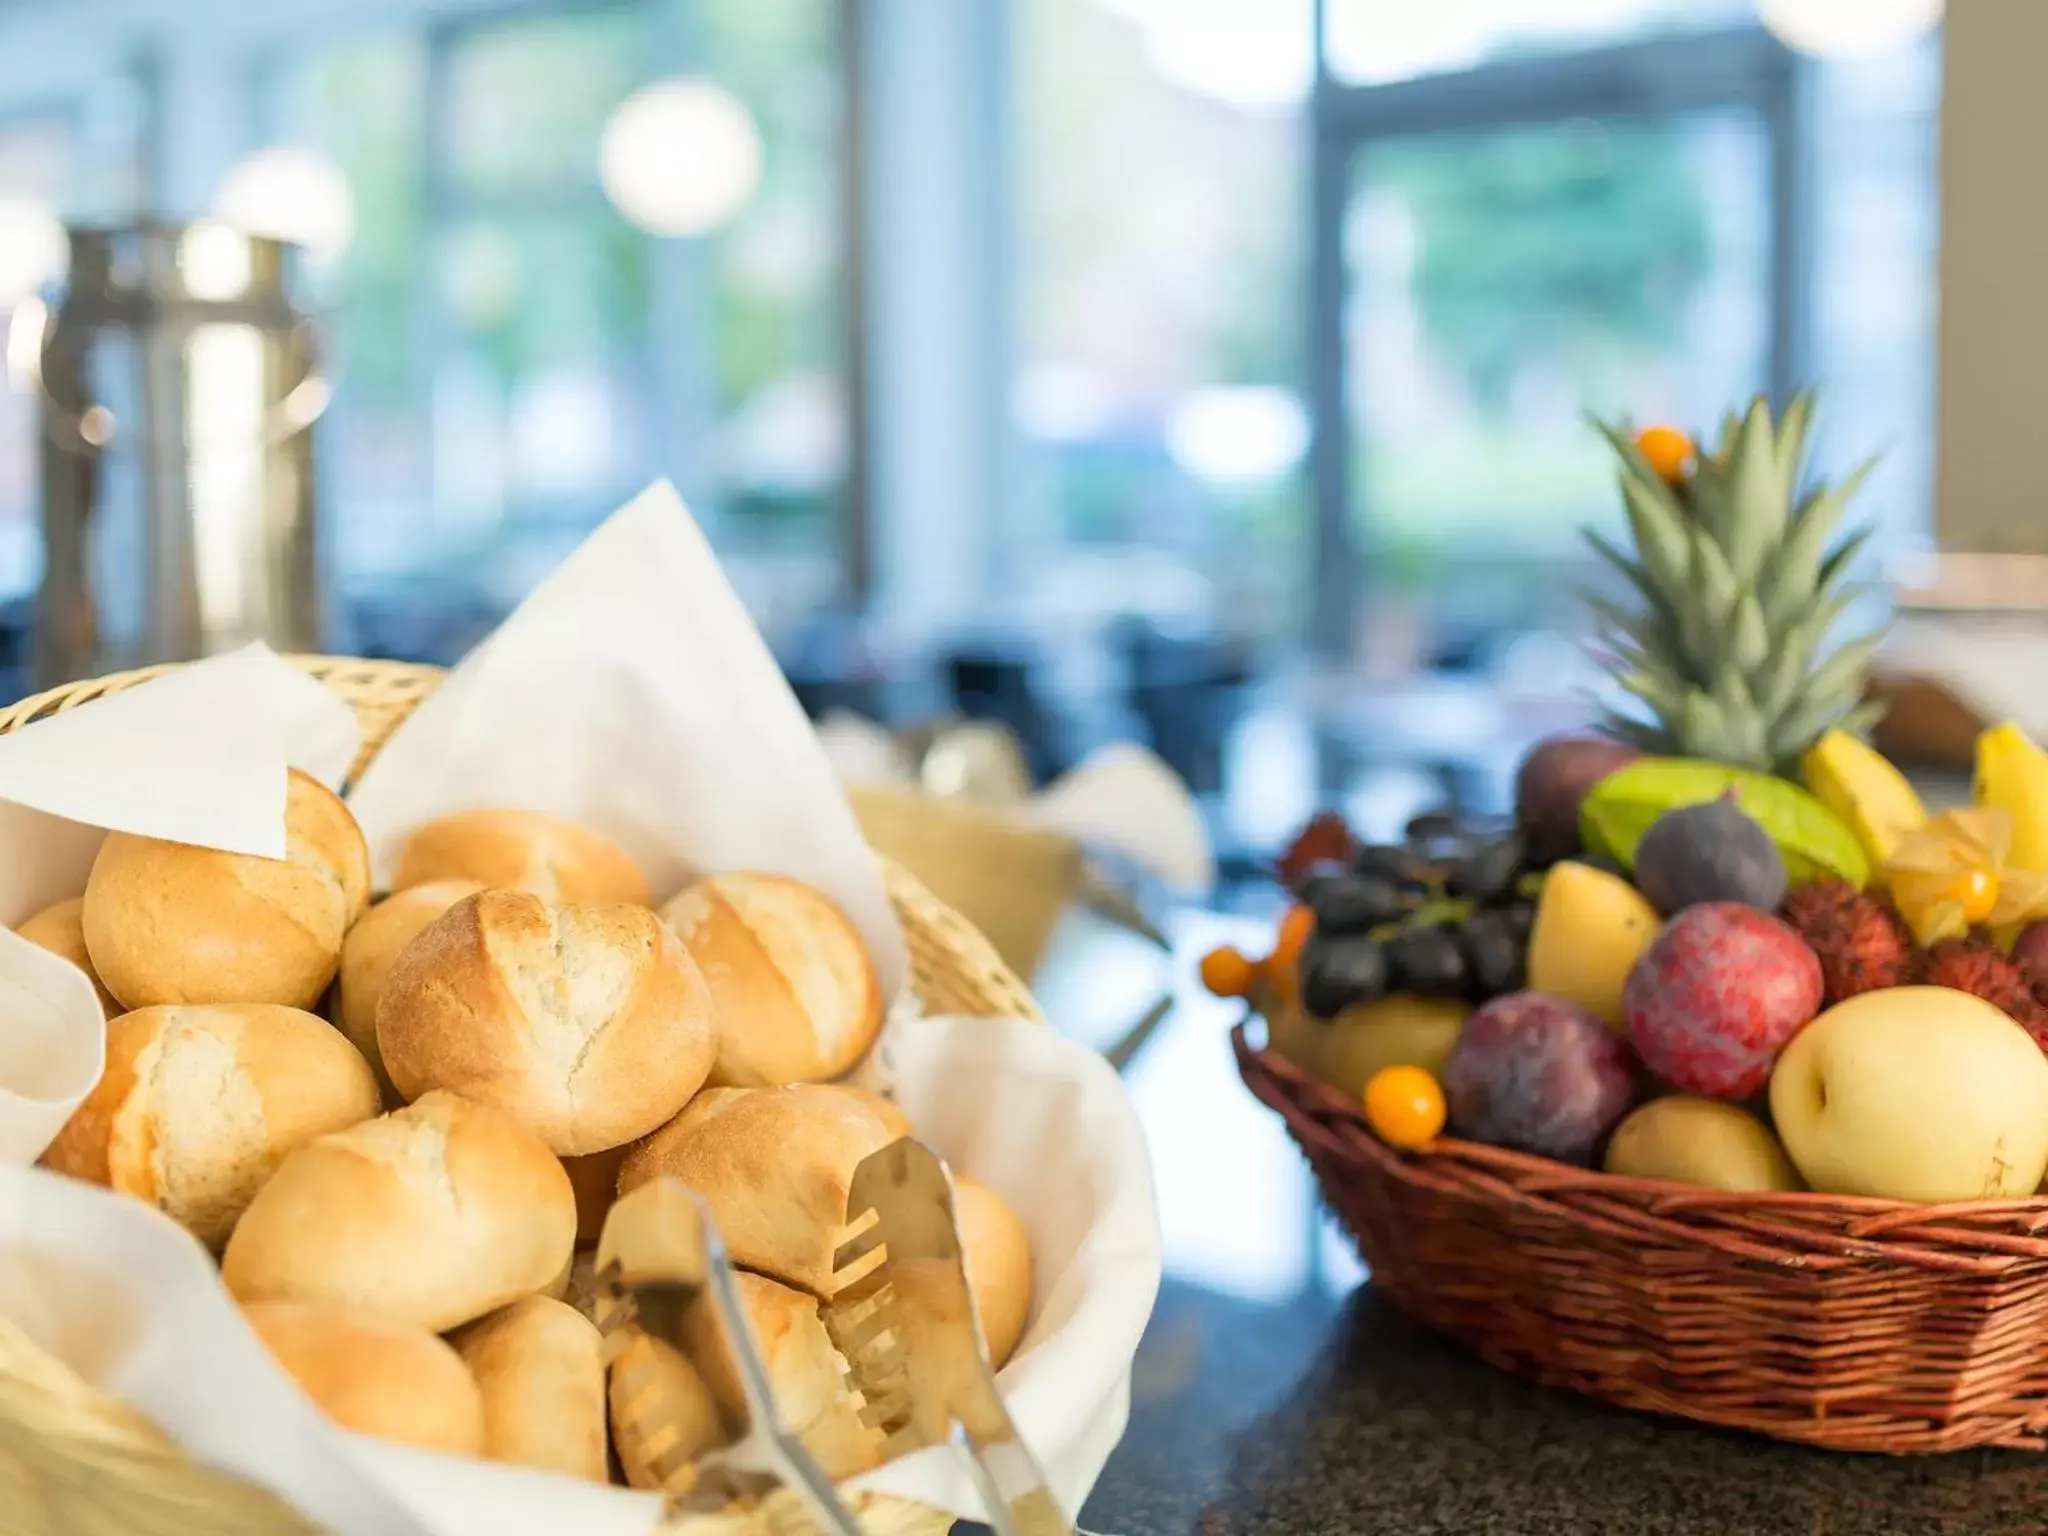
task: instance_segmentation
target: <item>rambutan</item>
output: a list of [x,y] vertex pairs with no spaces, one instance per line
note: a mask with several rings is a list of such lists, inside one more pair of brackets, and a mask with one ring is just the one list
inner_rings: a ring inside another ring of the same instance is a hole
[[1904,985],[1913,979],[1917,959],[1911,933],[1893,904],[1841,880],[1822,880],[1799,886],[1787,895],[1779,914],[1813,949],[1821,963],[1825,1003],[1833,1004],[1868,991]]
[[1924,974],[1925,983],[1971,993],[1997,1006],[2022,1025],[2048,1051],[2048,1010],[2037,999],[2025,973],[1992,944],[1975,939],[1951,939],[1937,942],[1926,952]]

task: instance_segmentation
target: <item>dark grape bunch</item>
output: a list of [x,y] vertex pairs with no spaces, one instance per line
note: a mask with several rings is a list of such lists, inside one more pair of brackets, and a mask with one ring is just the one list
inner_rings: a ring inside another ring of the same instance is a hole
[[1300,956],[1300,993],[1308,1012],[1321,1019],[1394,993],[1484,1001],[1522,988],[1536,881],[1517,836],[1479,837],[1462,832],[1449,817],[1433,812],[1412,822],[1403,845],[1365,845],[1346,860],[1316,862],[1293,882],[1295,893],[1315,917],[1315,932]]

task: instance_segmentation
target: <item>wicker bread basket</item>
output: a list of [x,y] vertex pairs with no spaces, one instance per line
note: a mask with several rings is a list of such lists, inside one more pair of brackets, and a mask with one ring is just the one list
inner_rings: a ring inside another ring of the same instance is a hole
[[[149,1420],[119,1402],[96,1392],[4,1319],[0,1319],[0,1536],[221,1536],[245,1532],[277,1536],[310,1536],[316,1528],[269,1492],[193,1462]],[[938,901],[914,877],[884,860],[888,889],[908,942],[912,987],[928,1010],[966,1015],[1040,1017],[1028,991],[974,927]],[[410,711],[439,684],[441,670],[421,665],[305,656],[293,660],[355,708],[364,742],[350,777],[359,774]],[[0,734],[146,680],[166,669],[152,668],[67,685],[0,711]],[[864,1526],[878,1536],[935,1536],[951,1528],[951,1515],[893,1497],[861,1495],[856,1505]],[[700,1528],[732,1533],[756,1527],[719,1519],[675,1524],[676,1535]]]
[[890,861],[910,872],[943,903],[972,922],[1015,974],[1028,979],[1035,974],[1061,916],[1080,887],[1084,855],[1078,843],[1068,835],[1034,826],[998,809],[894,786],[861,786],[848,794],[867,841]]
[[1359,1102],[1314,1080],[1278,1052],[1253,1047],[1242,1024],[1232,1034],[1241,1075],[1256,1096],[1281,1114],[1372,1272],[1372,1282],[1417,1319],[1516,1373],[1617,1404],[1840,1450],[1908,1454],[1988,1446],[2038,1450],[2048,1447],[2048,1198],[1922,1205],[1811,1193],[1741,1194],[1611,1175],[1446,1137],[1415,1153],[1393,1151],[1369,1130]]

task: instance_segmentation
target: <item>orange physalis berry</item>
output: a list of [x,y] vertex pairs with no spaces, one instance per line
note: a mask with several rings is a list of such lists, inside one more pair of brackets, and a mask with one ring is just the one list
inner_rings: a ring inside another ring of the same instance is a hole
[[1695,445],[1688,435],[1674,427],[1658,425],[1646,428],[1636,437],[1636,446],[1656,474],[1667,483],[1678,483],[1689,475],[1695,454]]
[[1959,875],[1952,888],[1952,896],[1961,902],[1965,922],[1974,925],[1986,920],[1998,903],[1999,883],[1995,872],[1978,865]]
[[1314,915],[1306,905],[1297,904],[1289,908],[1279,925],[1274,947],[1265,964],[1265,973],[1268,981],[1284,998],[1291,999],[1298,995],[1299,986],[1298,971],[1302,953],[1315,929]]
[[1218,998],[1243,998],[1249,996],[1257,980],[1258,968],[1253,961],[1234,947],[1222,946],[1208,952],[1201,957],[1199,971],[1203,987]]
[[1381,1069],[1368,1081],[1364,1094],[1365,1115],[1372,1129],[1384,1141],[1395,1148],[1412,1149],[1427,1145],[1443,1128],[1446,1118],[1446,1103],[1442,1089],[1435,1078],[1423,1068],[1397,1065]]

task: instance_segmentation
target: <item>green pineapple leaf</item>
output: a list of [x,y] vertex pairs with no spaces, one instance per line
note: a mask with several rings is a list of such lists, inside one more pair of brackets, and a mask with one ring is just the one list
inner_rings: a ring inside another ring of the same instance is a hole
[[1784,538],[1789,484],[1781,473],[1768,400],[1760,395],[1752,402],[1740,426],[1728,468],[1728,503],[1722,536],[1729,566],[1740,584],[1746,586],[1755,580],[1765,560]]
[[1663,483],[1632,478],[1623,480],[1624,502],[1641,565],[1667,604],[1679,610],[1685,599],[1689,560],[1689,546],[1683,513]]
[[1776,444],[1779,477],[1788,494],[1798,485],[1800,468],[1803,461],[1806,441],[1817,401],[1815,390],[1807,389],[1796,392],[1779,421]]
[[1739,594],[1729,619],[1729,635],[1728,648],[1730,661],[1741,674],[1749,675],[1764,664],[1770,653],[1771,638],[1760,607],[1753,593],[1745,592]]

